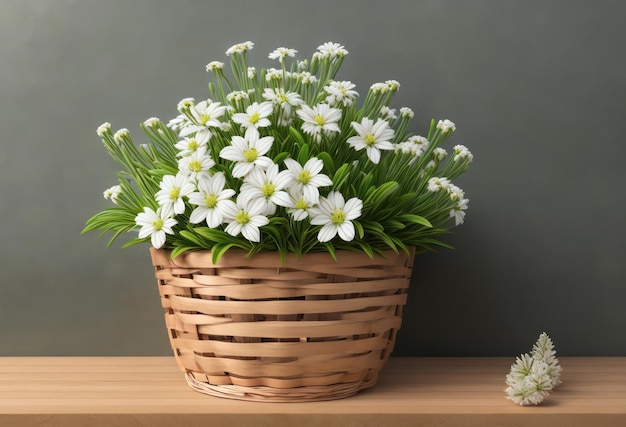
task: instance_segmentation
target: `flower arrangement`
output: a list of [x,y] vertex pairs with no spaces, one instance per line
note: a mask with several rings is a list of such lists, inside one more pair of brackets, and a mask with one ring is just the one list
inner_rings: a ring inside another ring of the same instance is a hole
[[216,79],[208,85],[211,98],[199,102],[187,97],[178,104],[179,115],[166,124],[155,117],[147,120],[140,126],[152,143],[136,145],[126,128],[113,133],[109,123],[102,124],[97,131],[111,157],[125,169],[118,176],[120,182],[103,193],[116,205],[90,217],[83,232],[94,230],[114,233],[109,245],[121,234],[138,229],[138,236],[123,246],[150,241],[155,248],[172,248],[172,258],[188,250],[210,249],[215,263],[229,248],[241,248],[251,256],[260,251],[277,251],[284,257],[289,251],[299,256],[308,252],[347,250],[364,252],[370,256],[389,248],[397,252],[413,247],[423,250],[436,245],[450,247],[437,237],[463,222],[468,201],[463,191],[451,182],[468,169],[473,157],[466,147],[458,144],[449,155],[441,146],[456,128],[450,120],[431,121],[426,137],[407,132],[414,114],[410,108],[390,109],[391,98],[401,85],[393,80],[371,85],[360,106],[353,82],[335,79],[348,52],[343,46],[331,42],[320,45],[310,60],[296,60],[296,50],[280,47],[268,55],[280,64],[279,68],[257,69],[248,65],[248,54],[255,44],[245,41],[226,50],[232,72],[228,77],[222,62],[213,61],[206,66]]
[[530,405],[538,405],[548,396],[551,391],[561,383],[560,377],[562,369],[557,358],[553,343],[549,336],[544,332],[539,337],[537,341],[534,345],[530,354],[526,353],[516,358],[516,362],[511,367],[510,373],[506,377],[506,381],[507,387],[505,391],[508,399],[521,406]]

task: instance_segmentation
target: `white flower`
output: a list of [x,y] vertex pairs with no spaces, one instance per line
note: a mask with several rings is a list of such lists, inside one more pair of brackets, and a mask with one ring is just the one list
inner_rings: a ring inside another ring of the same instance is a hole
[[414,116],[414,114],[413,110],[407,107],[404,107],[400,108],[400,113],[403,118],[407,118],[412,119]]
[[284,62],[285,57],[287,56],[294,57],[297,52],[297,50],[288,48],[280,47],[279,47],[269,54],[269,59],[278,59],[281,63]]
[[329,58],[342,57],[348,54],[348,51],[341,44],[331,42],[327,42],[317,47],[320,58]]
[[451,121],[447,119],[443,120],[439,120],[437,124],[436,128],[441,130],[441,132],[445,134],[446,133],[450,132],[455,131],[456,127],[454,123]]
[[355,150],[359,151],[365,148],[369,158],[374,164],[378,164],[380,160],[380,150],[394,150],[394,146],[390,141],[394,136],[394,130],[390,128],[387,121],[380,119],[375,123],[371,119],[364,117],[360,124],[356,122],[352,122],[352,127],[357,131],[357,136],[350,137],[347,141]]
[[507,398],[520,405],[538,404],[542,402],[552,388],[550,378],[547,372],[547,365],[544,361],[533,359],[529,354],[524,354],[517,358],[515,364],[511,365],[511,370],[506,379],[507,388],[505,391],[507,394]]
[[248,100],[249,98],[249,93],[245,91],[240,90],[238,91],[234,91],[227,94],[227,100],[230,102],[239,102],[243,100]]
[[552,389],[561,383],[560,377],[562,369],[556,356],[553,343],[547,334],[544,331],[539,337],[537,341],[533,346],[531,356],[536,360],[541,360],[545,362],[547,366],[547,373],[550,378]]
[[177,110],[182,113],[184,111],[188,109],[194,105],[195,104],[195,100],[196,99],[192,98],[187,97],[189,98],[185,98],[180,101],[179,102],[177,106]]
[[292,182],[291,187],[296,194],[302,194],[304,198],[308,200],[314,204],[318,203],[319,197],[319,192],[318,187],[330,186],[333,184],[330,178],[326,175],[320,173],[323,168],[323,161],[313,156],[305,163],[304,167],[299,163],[293,159],[289,158],[284,161],[287,168],[286,173]]
[[408,138],[408,142],[412,143],[416,145],[420,148],[422,149],[426,149],[430,143],[425,137],[421,136],[412,136]]
[[387,84],[383,83],[375,83],[370,86],[370,91],[374,93],[375,94],[383,94],[389,91],[389,87]]
[[160,120],[159,119],[155,117],[152,117],[144,121],[144,126],[150,128],[157,127],[160,122]]
[[226,183],[224,173],[218,172],[212,176],[198,184],[198,191],[189,195],[189,202],[197,206],[192,212],[189,219],[190,222],[196,224],[206,221],[207,225],[212,228],[219,226],[223,221],[225,209],[231,204],[231,210],[236,207],[233,201],[228,199],[235,195],[235,191],[231,189],[223,189]]
[[454,218],[456,226],[463,224],[465,215],[466,214],[464,210],[468,209],[468,205],[469,199],[461,199],[449,212],[450,217]]
[[327,104],[321,104],[316,105],[312,108],[305,104],[302,104],[301,108],[296,111],[299,117],[303,120],[302,129],[305,132],[315,137],[316,141],[320,141],[322,132],[330,133],[331,132],[340,132],[340,129],[337,123],[341,118],[341,110],[339,109],[332,108]]
[[264,171],[257,168],[253,169],[247,174],[243,184],[242,184],[238,198],[244,200],[253,201],[257,199],[263,200],[264,204],[263,215],[273,215],[276,211],[276,206],[287,206],[290,202],[289,195],[283,190],[290,182],[290,177],[285,171],[279,172],[278,164],[273,164]]
[[184,114],[181,114],[176,117],[172,119],[169,121],[167,126],[171,129],[178,133],[178,132],[191,123],[188,117]]
[[236,204],[229,204],[224,207],[223,212],[224,219],[228,224],[224,230],[233,236],[237,236],[241,233],[248,240],[252,242],[260,242],[260,231],[259,227],[269,224],[268,218],[261,213],[264,211],[264,199],[258,199],[251,202],[245,198],[238,197]]
[[254,46],[254,43],[250,41],[245,41],[247,42],[240,43],[232,46],[226,51],[226,55],[228,56],[232,56],[234,54],[239,53],[243,53],[249,50],[252,50]]
[[447,155],[447,153],[445,149],[439,147],[434,149],[432,154],[435,161],[437,162],[441,162]]
[[219,69],[223,69],[225,63],[217,61],[213,61],[208,64],[207,63],[206,70],[207,72],[211,71],[215,71]]
[[301,192],[297,192],[292,189],[290,189],[289,193],[290,199],[287,205],[287,212],[291,214],[293,219],[296,221],[301,221],[309,216],[309,210],[313,207],[314,203],[307,199],[305,197]]
[[195,152],[201,148],[207,148],[207,142],[209,141],[211,134],[209,133],[203,133],[199,135],[201,136],[184,137],[175,144],[175,147],[180,150],[177,156],[186,156],[191,154]]
[[210,128],[215,127],[220,129],[221,123],[218,119],[225,113],[227,106],[222,106],[220,102],[212,102],[208,99],[207,101],[203,101],[194,106],[189,107],[189,113],[193,118],[195,122],[190,124],[182,129],[179,134],[182,136],[187,136],[195,132],[197,136],[202,136],[202,134],[211,133]]
[[309,72],[303,71],[300,73],[298,73],[297,78],[301,80],[303,85],[307,85],[312,84],[317,82],[317,77]]
[[395,91],[399,89],[400,85],[400,84],[398,81],[394,80],[387,80],[385,83],[385,84],[389,89],[390,90]]
[[106,199],[110,199],[113,203],[117,204],[117,198],[118,196],[121,192],[121,187],[120,185],[116,185],[109,188],[103,192],[103,197]]
[[124,139],[126,139],[130,137],[129,130],[126,128],[120,128],[114,135],[114,139],[117,143],[121,143]]
[[155,198],[158,204],[160,205],[164,215],[169,217],[175,214],[182,214],[185,210],[185,205],[182,197],[187,197],[195,190],[194,186],[188,179],[186,175],[182,173],[178,173],[176,176],[168,175],[163,176],[162,180],[160,183],[160,190],[156,193]]
[[308,210],[311,216],[311,224],[316,225],[323,225],[318,234],[318,241],[325,242],[332,240],[338,233],[341,239],[345,241],[352,241],[355,236],[355,230],[354,225],[351,220],[358,218],[361,214],[363,204],[361,200],[355,197],[344,203],[344,198],[340,192],[331,191],[327,198],[319,197],[319,207]]
[[355,86],[352,82],[348,81],[331,81],[329,85],[324,87],[324,90],[329,94],[326,98],[326,102],[332,106],[338,106],[340,103],[344,106],[350,106],[358,95],[356,91],[352,90]]
[[260,127],[267,127],[271,125],[270,120],[266,117],[269,117],[273,111],[272,103],[268,102],[264,102],[260,104],[255,101],[252,105],[248,106],[245,113],[237,113],[232,116],[232,121],[241,125],[241,127],[246,128],[253,127],[258,129]]
[[254,67],[248,67],[247,70],[247,74],[249,79],[254,79],[256,76],[256,68]]
[[287,116],[290,116],[292,111],[292,107],[296,107],[302,104],[303,101],[298,93],[294,92],[287,92],[282,88],[277,88],[273,89],[269,88],[264,88],[263,98],[280,107]]
[[225,159],[237,162],[232,173],[235,178],[245,177],[253,168],[258,167],[265,169],[271,166],[274,162],[269,158],[264,156],[271,148],[274,138],[269,136],[260,138],[258,132],[254,127],[250,127],[245,133],[245,137],[237,136],[232,137],[230,146],[225,147],[220,151],[219,156]]
[[456,145],[454,148],[454,154],[453,159],[454,161],[459,160],[468,160],[470,163],[473,159],[473,155],[466,146],[462,145]]
[[457,186],[451,183],[447,186],[446,190],[448,191],[448,192],[452,201],[458,201],[462,200],[465,196],[465,194],[463,190]]
[[189,179],[198,182],[206,179],[210,176],[209,171],[215,164],[215,163],[210,156],[206,147],[199,147],[196,151],[186,156],[181,158],[178,162],[179,171],[185,175]]
[[437,192],[442,189],[447,190],[451,183],[449,179],[441,177],[433,177],[429,179],[428,184],[428,190],[432,192]]
[[99,137],[103,137],[105,133],[109,132],[111,127],[111,124],[108,122],[104,122],[106,123],[103,123],[98,127],[96,132]]
[[140,238],[151,236],[151,242],[154,248],[160,248],[165,244],[166,238],[166,234],[174,234],[172,227],[177,224],[176,220],[164,214],[162,209],[158,208],[156,212],[149,207],[145,207],[143,212],[137,214],[135,221],[137,225],[141,226],[138,236]]
[[383,106],[380,110],[379,114],[382,119],[390,121],[393,120],[397,119],[396,113],[396,109],[391,109],[387,106]]

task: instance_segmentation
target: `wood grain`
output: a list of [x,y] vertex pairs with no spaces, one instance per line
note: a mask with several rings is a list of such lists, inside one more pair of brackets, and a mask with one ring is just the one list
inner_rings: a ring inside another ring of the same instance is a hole
[[112,425],[147,426],[195,425],[210,426],[406,426],[482,426],[487,425],[510,426],[588,426],[626,426],[626,358],[561,358],[563,384],[538,407],[519,407],[504,398],[504,379],[513,358],[391,358],[382,373],[377,385],[350,398],[327,402],[281,404],[237,401],[199,394],[188,387],[173,357],[2,357],[0,361],[0,426],[108,426]]

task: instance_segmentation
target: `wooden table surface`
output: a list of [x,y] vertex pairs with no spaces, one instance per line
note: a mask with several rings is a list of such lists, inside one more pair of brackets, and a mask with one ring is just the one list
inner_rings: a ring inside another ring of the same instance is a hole
[[308,426],[486,426],[626,426],[626,358],[561,358],[563,384],[550,395],[540,407],[521,407],[504,398],[504,380],[514,360],[510,358],[392,358],[384,369],[377,385],[350,398],[326,402],[284,404],[247,402],[217,398],[198,393],[189,388],[172,357],[0,357],[0,426],[249,426],[253,427]]

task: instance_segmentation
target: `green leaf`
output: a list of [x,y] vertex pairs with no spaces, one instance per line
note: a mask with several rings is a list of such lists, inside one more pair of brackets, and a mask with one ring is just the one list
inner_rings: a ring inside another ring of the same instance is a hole
[[297,160],[301,165],[304,165],[309,158],[309,148],[308,144],[304,143],[306,144],[301,145],[298,153]]
[[373,259],[374,254],[372,248],[367,242],[359,240],[360,241],[356,241],[356,242],[362,250],[365,253],[371,258],[369,259]]
[[362,239],[364,236],[364,231],[363,227],[360,222],[356,220],[352,220],[352,222],[358,235],[359,239]]
[[177,246],[172,250],[171,254],[171,258],[173,259],[185,252],[190,251],[196,249],[198,249],[192,246],[179,245],[181,246]]
[[293,137],[297,144],[301,146],[306,144],[306,143],[303,137],[298,130],[293,127],[290,127],[289,130],[291,136]]
[[233,247],[238,246],[234,243],[230,243],[225,245],[217,244],[214,245],[211,250],[212,256],[212,260],[213,264],[217,264],[222,256],[223,255],[230,249]]
[[330,155],[326,152],[322,152],[317,155],[317,159],[318,158],[323,161],[326,174],[329,175],[333,175],[335,172],[335,168],[334,161]]
[[325,246],[327,250],[330,254],[334,261],[337,262],[337,260],[334,245],[330,242],[326,242],[322,245]]
[[223,231],[206,227],[198,227],[194,229],[195,233],[208,240],[216,243],[223,244],[232,242],[232,237],[227,233]]
[[[122,249],[138,244],[144,243],[149,241],[149,238],[141,238],[143,239],[137,238],[135,238],[125,243],[121,246]],[[117,238],[117,233],[112,240],[109,242],[109,246],[113,241],[116,236]]]
[[332,179],[333,183],[333,190],[337,190],[340,189],[344,181],[348,178],[349,174],[349,165],[345,162],[335,173]]
[[274,156],[274,162],[275,164],[279,164],[283,162],[285,159],[290,157],[290,153],[288,152],[282,152]]
[[399,221],[401,221],[413,223],[417,224],[422,225],[428,228],[432,228],[433,227],[431,223],[425,218],[421,216],[413,214],[402,214],[397,217]]

